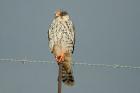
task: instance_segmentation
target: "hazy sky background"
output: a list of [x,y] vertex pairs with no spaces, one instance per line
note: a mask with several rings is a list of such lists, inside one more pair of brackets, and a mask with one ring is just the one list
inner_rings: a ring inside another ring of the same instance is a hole
[[[22,59],[26,56],[28,59],[41,60],[54,61],[52,56],[48,48],[48,40],[47,33],[49,25],[53,18],[55,10],[59,8],[63,9],[69,12],[70,15],[76,28],[76,45],[74,54],[73,59],[76,62],[83,62],[97,64],[118,64],[125,65],[140,66],[140,4],[140,0],[0,0],[0,58],[11,58]],[[74,74],[76,82],[75,87],[70,88],[63,86],[63,93],[140,93],[140,70],[117,69],[97,67],[94,68],[85,66],[80,66],[74,65]],[[0,63],[0,93],[57,93],[57,64],[42,64],[38,63],[32,64],[24,64]]]

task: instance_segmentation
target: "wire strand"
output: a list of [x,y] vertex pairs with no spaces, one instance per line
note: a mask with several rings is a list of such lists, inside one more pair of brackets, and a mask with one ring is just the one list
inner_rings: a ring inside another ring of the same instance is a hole
[[[112,64],[113,65],[105,64],[93,64],[85,63],[77,62],[72,63],[75,65],[87,66],[94,67],[101,67],[112,68],[116,69],[117,68],[132,69],[140,69],[140,66],[130,66],[126,65]],[[26,58],[22,59],[18,59],[8,58],[6,59],[0,59],[0,63],[4,62],[8,62],[9,64],[9,62],[14,63],[24,63],[22,64],[31,63],[45,63],[50,64],[54,64],[56,63],[52,61],[38,60],[30,60]]]

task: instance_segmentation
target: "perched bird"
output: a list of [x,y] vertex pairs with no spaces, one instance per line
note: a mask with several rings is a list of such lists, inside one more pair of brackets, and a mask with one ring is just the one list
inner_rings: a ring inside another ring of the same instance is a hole
[[60,62],[62,65],[62,79],[63,83],[69,86],[73,86],[74,84],[74,80],[72,68],[72,55],[74,51],[75,39],[75,29],[73,24],[67,12],[59,9],[60,10],[56,10],[54,18],[52,22],[48,31],[49,49],[50,47],[51,54],[52,52],[54,56],[56,61],[59,65]]

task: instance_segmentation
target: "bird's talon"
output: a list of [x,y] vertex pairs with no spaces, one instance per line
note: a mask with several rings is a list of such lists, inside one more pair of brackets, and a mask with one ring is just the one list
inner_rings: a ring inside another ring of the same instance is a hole
[[64,56],[62,55],[60,56],[55,56],[56,61],[58,64],[64,62]]

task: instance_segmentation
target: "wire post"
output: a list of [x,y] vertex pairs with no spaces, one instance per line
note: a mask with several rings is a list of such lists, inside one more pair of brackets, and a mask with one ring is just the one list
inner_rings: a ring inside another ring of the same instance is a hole
[[61,93],[62,87],[62,64],[60,62],[59,67],[59,71],[58,75],[59,73],[58,78],[58,93]]

